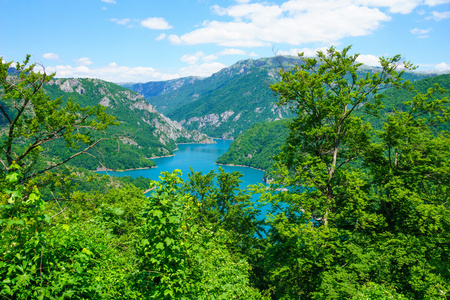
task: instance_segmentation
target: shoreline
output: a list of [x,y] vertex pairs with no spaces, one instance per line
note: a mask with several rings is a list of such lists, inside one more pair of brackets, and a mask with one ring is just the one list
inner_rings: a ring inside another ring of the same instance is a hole
[[[122,172],[138,170],[142,170],[155,168],[159,167],[156,164],[155,166],[147,167],[133,168],[129,169],[117,170],[109,169],[101,167],[96,167],[98,168],[92,171],[96,172]],[[177,148],[173,149],[174,152],[179,150],[178,145],[192,144],[194,145],[205,144],[216,144],[215,139],[217,138],[210,138],[215,142],[213,143],[191,142],[192,143],[177,143]],[[150,160],[160,158],[164,158],[171,157],[175,156],[175,152],[174,154],[162,156],[158,156],[146,157],[145,158]]]
[[152,167],[147,167],[135,168],[129,169],[117,170],[109,169],[100,167],[96,167],[98,168],[92,171],[96,172],[123,172],[137,170],[143,170],[148,169],[157,168],[157,166],[150,166]]
[[[158,156],[153,156],[148,158],[148,157],[145,158],[150,160],[153,159],[161,158],[172,157],[176,155],[174,154],[170,154],[172,155]],[[179,148],[172,150],[173,151],[177,151],[178,149]]]
[[261,171],[266,172],[266,170],[258,168],[245,165],[228,164],[219,163],[215,162],[215,164],[225,166],[243,167],[245,167]]

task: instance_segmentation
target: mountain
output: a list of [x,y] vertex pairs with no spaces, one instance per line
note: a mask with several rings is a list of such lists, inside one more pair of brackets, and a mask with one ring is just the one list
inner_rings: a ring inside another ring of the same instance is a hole
[[[363,115],[362,111],[356,112],[366,120],[370,122],[375,129],[381,129],[386,118],[390,114],[395,110],[405,111],[409,109],[403,102],[412,100],[417,91],[423,94],[426,94],[428,90],[437,84],[447,92],[440,94],[436,94],[435,97],[440,98],[446,97],[450,99],[450,74],[443,74],[414,82],[414,91],[394,89],[390,89],[383,92],[383,102],[384,108],[380,112],[382,118],[376,118],[369,115]],[[444,129],[449,130],[450,128],[445,128],[441,126],[449,126],[448,125],[441,125],[440,129]]]
[[[229,139],[234,139],[254,124],[272,121],[293,116],[287,107],[280,107],[276,106],[277,98],[269,88],[270,85],[280,80],[278,73],[279,68],[291,68],[296,64],[301,64],[301,60],[297,57],[285,56],[266,58],[242,60],[206,78],[189,77],[163,82],[150,82],[143,84],[125,85],[130,89],[140,92],[152,105],[172,119],[177,121],[188,129],[195,129],[210,136]],[[435,75],[415,72],[406,72],[404,78],[413,81]],[[360,74],[367,72],[377,72],[378,68],[363,66]]]
[[124,84],[120,84],[124,87],[139,93],[148,99],[153,97],[153,101],[151,102],[160,112],[165,113],[169,111],[171,107],[180,106],[184,103],[171,102],[171,106],[168,107],[166,104],[169,100],[165,97],[169,94],[172,98],[174,94],[177,95],[174,99],[181,99],[184,97],[179,97],[180,89],[182,94],[184,89],[192,87],[195,84],[203,80],[199,77],[185,77],[183,78],[166,81],[162,81],[142,83],[136,83],[134,84],[130,83]]
[[[82,106],[94,106],[99,104],[105,107],[107,113],[116,116],[119,126],[111,126],[106,133],[119,139],[101,142],[97,150],[101,155],[104,166],[110,169],[126,169],[152,166],[155,163],[145,158],[167,155],[172,155],[177,143],[192,142],[212,142],[206,135],[195,131],[186,130],[180,123],[171,120],[159,112],[138,93],[115,84],[97,79],[54,79],[45,86],[45,91],[51,98],[62,97],[65,102],[70,98]],[[89,169],[94,169],[100,166],[95,158],[83,157],[83,159],[76,159],[74,163]]]
[[289,132],[287,125],[290,119],[285,120],[281,120],[265,123],[255,124],[247,130],[235,140],[231,144],[227,152],[223,154],[217,159],[217,163],[229,165],[242,165],[269,171],[274,163],[273,157],[275,157],[279,152],[286,139]]
[[[281,120],[273,122],[254,125],[232,142],[228,151],[218,158],[217,163],[232,165],[243,165],[270,171],[274,161],[272,158],[279,153],[289,132],[288,126],[286,127],[288,120]],[[386,119],[388,115],[392,113],[394,109],[405,111],[409,108],[403,102],[410,100],[417,94],[412,91],[396,89],[390,89],[383,92],[384,99],[382,99],[384,107],[380,112],[380,118],[375,118],[370,115],[366,115],[362,109],[354,113],[372,124],[373,129],[381,129],[383,123]],[[438,84],[447,91],[439,95],[434,95],[438,98],[450,97],[450,74],[446,74],[423,79],[414,82],[414,89],[422,93],[426,93],[428,89]],[[450,130],[447,123],[439,127],[438,129]]]

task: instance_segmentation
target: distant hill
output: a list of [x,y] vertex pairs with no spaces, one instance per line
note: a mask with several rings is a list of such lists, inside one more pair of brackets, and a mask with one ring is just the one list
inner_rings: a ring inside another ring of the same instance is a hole
[[[130,84],[132,83],[122,84],[123,88],[124,87],[137,92],[144,96],[147,99],[153,98],[151,102],[161,113],[165,113],[170,112],[171,108],[178,107],[184,104],[183,97],[178,95],[182,95],[184,90],[192,88],[193,85],[198,83],[203,79],[199,77],[185,77],[183,78],[166,81],[160,81],[144,83],[140,83]],[[168,107],[169,100],[166,96],[168,95],[174,99]]]
[[[290,130],[284,125],[289,121],[285,120],[279,121],[254,125],[232,142],[228,151],[218,158],[217,163],[236,165],[244,165],[269,171],[274,162],[272,158],[279,153]],[[402,102],[412,99],[416,93],[405,90],[391,89],[383,92],[384,97],[382,101],[384,105],[379,119],[364,114],[363,109],[359,110],[356,114],[361,116],[366,120],[370,122],[375,129],[380,129],[387,116],[395,110],[393,109],[404,111],[408,109]],[[437,83],[448,92],[435,96],[439,98],[450,97],[450,74],[446,74],[420,80],[414,83],[415,89],[422,93],[426,93],[426,91]],[[450,130],[447,124],[441,129]]]
[[[383,100],[384,108],[380,112],[382,117],[376,120],[374,117],[365,115],[364,119],[370,122],[374,128],[381,129],[383,123],[386,119],[387,115],[393,112],[395,109],[400,111],[404,111],[408,109],[403,103],[404,102],[412,99],[417,93],[410,91],[395,89],[390,89],[383,92]],[[434,96],[441,98],[446,97],[450,98],[450,74],[444,74],[440,75],[423,79],[414,83],[414,89],[421,93],[426,93],[428,89],[432,87],[436,84],[440,84],[438,85],[448,91],[443,94]],[[362,110],[357,114],[363,115]]]
[[[166,155],[172,155],[177,143],[190,142],[212,142],[205,134],[187,130],[178,123],[174,122],[157,111],[151,104],[146,101],[142,95],[115,84],[97,79],[83,79],[55,79],[45,86],[45,91],[51,98],[62,97],[66,101],[69,97],[82,106],[93,106],[99,104],[106,107],[107,112],[115,116],[120,123],[120,126],[111,126],[106,133],[111,137],[121,137],[117,140],[103,141],[92,153],[109,169],[127,169],[154,166],[153,162],[147,158]],[[95,158],[85,156],[81,158],[77,158],[73,161],[76,165],[91,169],[99,168],[100,164]],[[50,151],[48,155],[58,155],[58,151]]]
[[[287,69],[302,62],[298,57],[282,56],[278,57],[242,60],[206,78],[190,77],[161,82],[151,82],[143,84],[125,85],[130,89],[140,92],[151,104],[170,118],[179,122],[188,129],[195,129],[213,137],[234,139],[254,124],[273,121],[293,116],[287,107],[280,107],[276,106],[277,98],[269,88],[270,85],[280,80],[278,73],[280,67]],[[414,72],[406,72],[404,78],[414,81],[435,75],[433,74]],[[378,68],[363,66],[361,72],[377,72]]]
[[242,165],[265,170],[270,170],[274,162],[273,157],[278,154],[287,137],[289,130],[287,126],[290,119],[286,119],[265,123],[255,124],[247,130],[235,140],[231,144],[229,150],[218,158],[216,162],[222,164]]

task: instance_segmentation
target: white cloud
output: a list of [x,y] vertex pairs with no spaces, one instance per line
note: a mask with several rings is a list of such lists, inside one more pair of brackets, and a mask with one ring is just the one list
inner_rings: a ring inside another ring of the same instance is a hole
[[169,25],[169,23],[163,18],[155,17],[151,17],[141,21],[141,25],[144,27],[151,29],[160,30],[164,30],[172,28],[174,26]]
[[172,43],[176,45],[182,44],[182,42],[180,38],[176,35],[170,35],[169,37],[168,35],[168,40]]
[[198,52],[194,54],[186,54],[182,56],[180,60],[187,63],[192,65],[197,63],[200,59],[201,60],[205,62],[209,62],[213,61],[217,59],[217,56],[212,54],[210,55],[206,55],[201,51]]
[[429,19],[434,19],[435,21],[439,21],[445,19],[450,18],[450,11],[439,12],[437,11],[433,11],[432,13],[431,11],[431,16],[430,16],[425,19],[431,20]]
[[307,57],[314,57],[317,55],[317,51],[319,51],[326,52],[327,48],[328,47],[322,47],[318,48],[314,48],[316,49],[308,48],[300,48],[302,49],[293,48],[289,50],[285,51],[277,51],[276,55],[285,55],[296,56],[300,53],[304,53],[304,56]]
[[207,77],[217,72],[226,67],[227,66],[223,64],[218,62],[214,62],[210,63],[204,63],[199,65],[195,64],[185,68],[180,68],[179,72],[182,77],[190,76],[194,76]]
[[434,6],[442,4],[450,3],[450,0],[426,0],[424,1],[426,5],[430,6]]
[[435,70],[436,69],[440,71],[443,71],[450,70],[450,65],[444,62],[442,62],[438,64],[435,66]]
[[[385,13],[381,12],[377,7],[386,6],[391,7],[388,0],[373,0],[373,6],[364,5],[368,1],[356,0],[318,0],[314,1],[290,0],[280,5],[271,5],[266,2],[256,3],[244,3],[240,1],[236,4],[225,8],[216,5],[212,7],[214,13],[231,18],[229,22],[217,21],[205,21],[200,28],[182,35],[171,35],[168,39],[174,44],[184,44],[188,45],[208,43],[212,43],[227,47],[246,47],[269,46],[275,43],[287,43],[293,45],[299,45],[303,43],[336,41],[345,37],[362,36],[370,34],[380,27],[382,22],[390,21],[391,17]],[[396,8],[395,11],[406,11],[406,8]],[[399,5],[401,1],[393,1]],[[417,1],[404,1],[410,3]]]
[[216,60],[218,57],[216,55],[212,54],[210,55],[206,55],[202,57],[202,60],[206,62],[210,62]]
[[359,62],[369,66],[381,66],[379,62],[379,58],[378,56],[367,54],[369,55],[359,55],[356,60]]
[[60,65],[52,67],[46,67],[46,72],[51,73],[56,72],[56,78],[97,78],[108,81],[115,82],[142,82],[166,80],[175,79],[181,76],[177,74],[166,74],[154,69],[150,67],[131,67],[121,66],[113,62],[104,67],[96,68],[90,68],[87,66],[79,66],[75,67],[68,65]]
[[127,18],[122,18],[120,19],[114,18],[108,20],[111,21],[117,24],[122,25],[126,25],[130,23],[131,21],[131,19]]
[[167,80],[189,76],[196,76],[207,77],[217,72],[226,67],[224,64],[216,62],[207,62],[199,64],[193,64],[187,67],[179,69],[178,73],[172,74],[164,73],[150,67],[132,67],[121,66],[114,62],[112,62],[106,66],[98,68],[90,68],[87,66],[79,66],[75,67],[68,65],[60,65],[46,68],[46,73],[51,73],[56,72],[56,78],[97,78],[108,81],[115,82],[143,82]]
[[360,5],[371,7],[384,7],[388,8],[391,13],[398,13],[407,14],[411,13],[414,9],[422,3],[422,0],[355,0],[354,3]]
[[164,33],[162,33],[154,40],[159,41],[160,41],[166,38],[167,35]]
[[59,55],[54,53],[46,53],[42,55],[43,58],[51,60],[57,60],[59,59]]
[[109,3],[112,4],[116,4],[116,1],[114,0],[101,0],[101,2]]
[[430,32],[432,29],[433,28],[423,29],[413,28],[415,29],[410,30],[411,33],[417,35],[423,35]]
[[87,57],[84,57],[74,60],[75,61],[77,65],[82,66],[87,66],[93,64],[93,62]]
[[222,56],[225,55],[247,55],[247,52],[245,50],[232,48],[226,48],[218,53],[218,55]]
[[197,63],[202,56],[204,56],[204,53],[200,51],[193,55],[191,54],[186,54],[182,56],[180,60],[189,64],[193,64]]

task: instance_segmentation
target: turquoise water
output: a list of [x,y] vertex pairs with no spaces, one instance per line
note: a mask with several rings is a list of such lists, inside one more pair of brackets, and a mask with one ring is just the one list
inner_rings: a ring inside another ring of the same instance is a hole
[[216,140],[217,144],[179,144],[174,156],[153,159],[157,166],[156,168],[118,172],[100,172],[116,176],[131,176],[135,178],[139,176],[145,177],[154,180],[159,180],[160,173],[163,171],[171,172],[176,169],[180,169],[183,175],[183,179],[188,179],[187,175],[190,171],[190,166],[196,172],[201,171],[205,174],[212,170],[217,170],[221,167],[227,172],[239,171],[243,174],[241,188],[251,184],[262,183],[264,172],[262,171],[246,167],[231,166],[218,166],[215,162],[220,155],[227,151],[232,141],[224,140]]
[[[190,167],[197,172],[201,171],[205,174],[212,170],[218,170],[220,166],[227,172],[239,171],[243,174],[242,181],[240,185],[240,189],[244,189],[249,185],[254,184],[263,183],[263,171],[247,167],[231,166],[221,166],[214,163],[220,155],[227,151],[232,141],[222,140],[216,140],[217,144],[179,144],[174,156],[153,159],[157,165],[157,168],[117,172],[99,172],[115,176],[130,176],[134,178],[140,176],[154,180],[159,180],[160,173],[164,171],[171,172],[176,169],[182,170],[182,178],[186,180],[189,179],[187,175],[190,171]],[[260,208],[259,220],[265,218],[270,206],[267,204]],[[260,195],[253,195],[253,201],[258,202]]]

